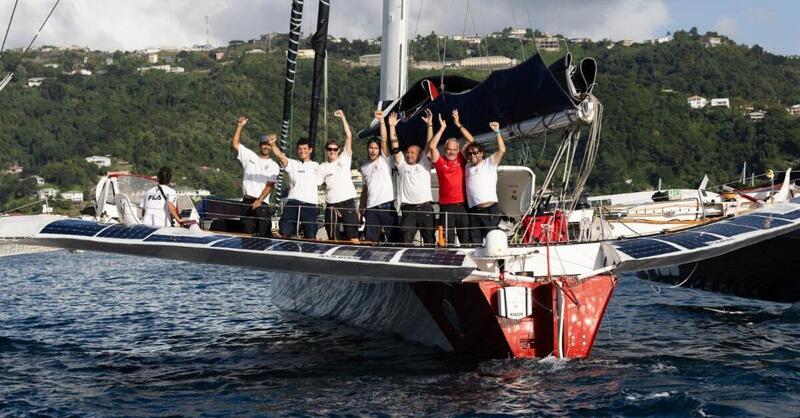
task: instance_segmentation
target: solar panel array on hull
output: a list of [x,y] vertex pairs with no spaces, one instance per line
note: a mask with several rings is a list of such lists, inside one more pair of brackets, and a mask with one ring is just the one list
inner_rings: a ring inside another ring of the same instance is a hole
[[784,214],[780,214],[773,216],[776,218],[784,219],[789,220],[795,220],[800,218],[800,210],[796,210]]
[[657,239],[679,245],[687,249],[693,249],[707,246],[707,243],[713,241],[721,239],[718,236],[709,234],[690,232],[679,233],[670,235],[658,236]]
[[163,242],[187,244],[207,244],[227,238],[228,236],[221,235],[199,236],[182,236],[164,235],[154,234],[144,240],[147,242]]
[[43,228],[40,233],[46,234],[72,235],[77,236],[93,236],[108,226],[108,224],[101,224],[96,222],[73,219],[65,219],[52,222]]
[[261,251],[265,250],[274,244],[274,241],[270,239],[260,238],[231,238],[213,244],[212,247],[237,249]]
[[425,264],[447,266],[458,266],[462,265],[465,255],[457,251],[445,250],[406,249],[400,259],[400,262],[408,263]]
[[631,257],[636,259],[671,253],[674,252],[679,251],[679,249],[667,243],[652,239],[633,239],[629,240],[614,242],[611,243],[615,248]]
[[699,228],[694,231],[701,232],[711,233],[727,237],[730,237],[748,232],[752,232],[754,228],[746,226],[732,224],[727,222],[722,222]]
[[766,217],[749,215],[734,218],[727,221],[727,223],[751,227],[751,228],[764,229],[769,229],[786,225],[790,223],[789,221],[780,219],[775,217]]
[[97,237],[123,239],[143,239],[155,232],[158,229],[143,225],[138,225],[128,226],[121,224],[116,224],[103,230]]
[[285,241],[269,249],[272,251],[291,252],[322,254],[335,247],[331,245],[307,242],[295,241]]
[[363,261],[389,262],[399,250],[394,249],[378,248],[352,247],[339,247],[333,254],[334,256],[349,257],[355,257]]

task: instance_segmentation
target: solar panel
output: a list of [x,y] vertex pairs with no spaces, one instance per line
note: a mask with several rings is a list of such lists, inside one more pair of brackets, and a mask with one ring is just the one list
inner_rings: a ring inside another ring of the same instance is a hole
[[143,239],[155,232],[158,229],[143,225],[138,225],[128,226],[121,224],[116,224],[105,229],[96,236],[99,237],[106,238],[129,239]]
[[799,218],[800,218],[800,209],[798,210],[792,211],[784,214],[780,214],[774,215],[774,217],[782,219],[791,220],[795,220]]
[[74,219],[67,219],[52,222],[45,226],[40,233],[45,234],[76,235],[74,236],[93,236],[108,226],[108,224],[101,224],[96,222]]
[[399,250],[394,249],[365,247],[339,247],[333,254],[334,256],[349,257],[354,257],[364,261],[389,262]]
[[659,236],[657,239],[679,245],[687,249],[694,249],[706,246],[708,242],[721,239],[717,236],[708,234],[692,232],[683,232],[671,235]]
[[400,259],[400,262],[408,263],[427,264],[437,265],[456,266],[462,265],[465,255],[457,251],[445,250],[408,249],[406,249]]
[[148,237],[145,241],[150,242],[164,242],[188,244],[206,244],[221,240],[222,239],[228,238],[228,236],[222,235],[198,236],[183,236],[163,235],[155,234]]
[[269,249],[273,251],[291,252],[323,254],[335,246],[331,245],[307,242],[295,241],[285,241]]
[[754,228],[746,226],[733,224],[726,222],[722,222],[699,228],[694,231],[701,232],[711,233],[727,237],[730,237],[748,232],[754,231]]
[[630,240],[614,242],[611,244],[622,252],[636,259],[671,253],[679,250],[675,247],[667,243],[652,239],[632,239]]
[[213,244],[212,247],[238,249],[262,251],[273,245],[274,241],[270,239],[262,238],[249,238],[246,237],[242,238],[233,238],[224,240]]
[[786,220],[782,220],[774,217],[753,216],[749,215],[748,216],[744,216],[733,218],[727,221],[727,223],[751,227],[751,228],[764,229],[769,229],[789,224],[790,222]]

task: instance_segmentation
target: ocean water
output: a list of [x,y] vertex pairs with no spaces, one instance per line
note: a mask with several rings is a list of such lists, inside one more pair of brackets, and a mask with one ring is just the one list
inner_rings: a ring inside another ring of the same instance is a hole
[[400,339],[279,311],[270,304],[270,277],[265,272],[112,255],[59,252],[0,259],[0,416],[309,416],[325,415],[416,416],[532,415],[551,416],[800,416],[800,312],[786,305],[758,302],[683,289],[662,288],[634,278],[622,278],[589,360],[482,360],[445,353]]

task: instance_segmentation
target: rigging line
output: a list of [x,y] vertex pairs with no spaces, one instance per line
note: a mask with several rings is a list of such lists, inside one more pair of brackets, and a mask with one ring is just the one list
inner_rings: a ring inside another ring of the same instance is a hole
[[[554,0],[553,0],[553,4],[554,4],[556,10],[557,20],[557,29],[559,33],[559,34],[564,35],[564,28],[562,16],[558,1]],[[567,52],[569,52],[569,48],[566,41],[566,38],[564,38],[565,45],[567,50]]]
[[[515,12],[513,4],[513,0],[509,0],[509,3],[511,11],[512,20],[514,27],[516,30],[518,26],[516,20]],[[524,41],[521,37],[519,40],[522,55],[523,61],[527,60],[526,54],[524,46]]]
[[12,13],[10,17],[5,35],[3,40],[2,45],[0,48],[0,54],[4,53],[3,52],[12,23],[18,3],[19,0],[15,0],[14,7],[13,5]]
[[40,27],[29,44],[23,52],[24,55],[31,47],[36,40],[46,24],[54,12],[56,8],[60,2],[60,0],[56,0],[55,4],[54,5]]
[[676,285],[668,287],[671,288],[676,288],[680,287],[686,283],[692,276],[696,270],[699,264],[699,261],[697,261],[691,272],[689,274],[683,281]]
[[414,34],[412,39],[416,39],[418,32],[419,23],[421,15],[424,5],[424,0],[420,0],[420,5],[417,16],[414,29]]
[[462,29],[462,40],[465,35],[466,31],[467,21],[470,16],[470,0],[467,0],[466,4],[464,21]]
[[537,53],[537,54],[541,55],[541,52],[537,43],[536,42],[535,27],[532,20],[530,12],[530,3],[527,3],[525,7],[529,23],[529,26],[531,30],[532,34],[532,40]]

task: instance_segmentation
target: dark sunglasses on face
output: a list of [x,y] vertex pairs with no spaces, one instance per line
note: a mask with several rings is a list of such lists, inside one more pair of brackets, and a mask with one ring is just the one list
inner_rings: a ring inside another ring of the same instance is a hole
[[328,150],[326,151],[333,152],[338,151],[339,149],[338,147],[336,148],[329,147],[325,149]]
[[467,155],[478,155],[482,152],[478,150],[475,150],[467,152]]

